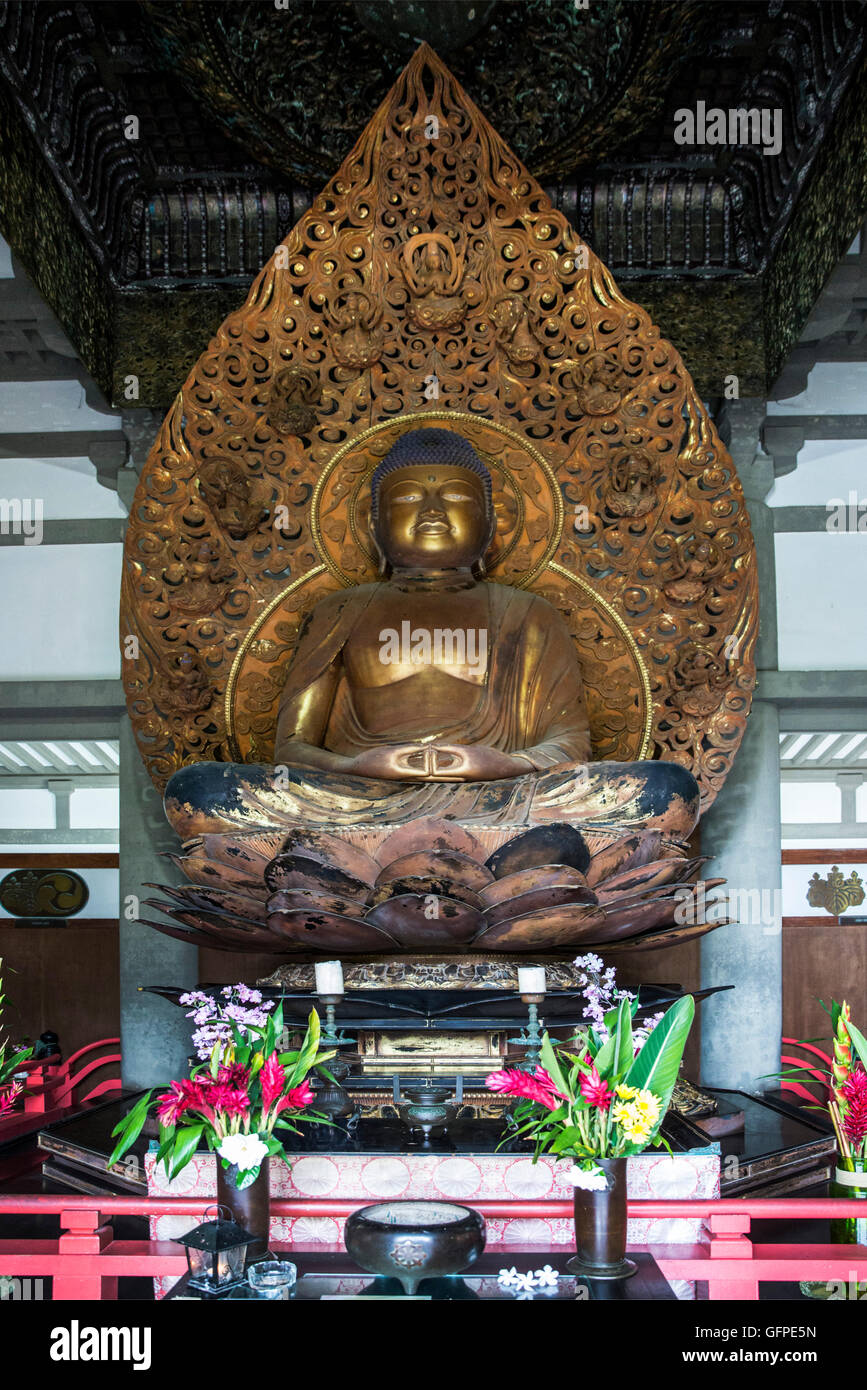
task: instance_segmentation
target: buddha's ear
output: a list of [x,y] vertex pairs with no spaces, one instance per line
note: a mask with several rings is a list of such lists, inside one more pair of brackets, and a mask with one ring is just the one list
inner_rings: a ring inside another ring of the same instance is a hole
[[487,537],[480,558],[473,566],[473,573],[478,580],[485,578],[487,571],[485,557],[490,549],[496,536],[497,524],[497,516],[492,502],[490,508],[490,523]]
[[368,536],[377,561],[378,576],[383,579],[388,577],[390,570],[390,565],[380,545],[376,532],[374,517],[371,509],[367,524]]

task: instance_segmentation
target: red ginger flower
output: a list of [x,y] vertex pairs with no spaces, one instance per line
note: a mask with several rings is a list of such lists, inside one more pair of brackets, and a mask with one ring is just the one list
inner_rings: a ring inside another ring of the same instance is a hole
[[849,1003],[842,1001],[833,1043],[832,1078],[832,1088],[833,1097],[843,1109],[845,1105],[843,1090],[852,1068],[852,1056],[851,1041],[848,1031],[848,1025],[851,1016]]
[[169,1091],[158,1098],[157,1116],[164,1126],[174,1126],[187,1110],[192,1109],[207,1111],[209,1107],[205,1101],[203,1088],[194,1080],[171,1081]]
[[245,1090],[215,1083],[208,1090],[208,1102],[213,1109],[218,1110],[230,1117],[243,1116],[248,1113],[250,1106],[250,1100]]
[[841,1097],[846,1108],[842,1123],[846,1137],[853,1145],[859,1145],[867,1135],[867,1074],[862,1066],[858,1065],[850,1074],[841,1089]]
[[302,1083],[293,1088],[278,1100],[276,1108],[277,1115],[286,1109],[303,1109],[314,1101],[314,1093],[309,1081],[305,1079]]
[[18,1099],[23,1091],[25,1085],[20,1081],[12,1081],[8,1086],[0,1089],[0,1116],[6,1115],[12,1112]]
[[259,1074],[262,1092],[262,1104],[265,1111],[269,1110],[274,1102],[282,1096],[286,1078],[285,1068],[280,1064],[277,1053],[275,1050],[265,1061]]
[[515,1069],[500,1070],[489,1074],[485,1082],[486,1087],[496,1093],[513,1096],[533,1101],[552,1111],[557,1109],[560,1100],[565,1098],[556,1088],[552,1078],[544,1069],[537,1067],[534,1075]]
[[595,1066],[591,1064],[589,1076],[582,1074],[580,1080],[580,1089],[582,1097],[588,1104],[602,1111],[606,1111],[610,1108],[613,1098],[613,1093],[606,1082],[601,1079]]
[[216,1083],[227,1086],[233,1089],[247,1090],[249,1083],[249,1069],[241,1063],[221,1064],[217,1071]]

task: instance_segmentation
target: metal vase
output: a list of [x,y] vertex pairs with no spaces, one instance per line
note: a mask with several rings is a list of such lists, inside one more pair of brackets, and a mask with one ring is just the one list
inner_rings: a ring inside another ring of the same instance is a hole
[[219,1205],[229,1208],[233,1220],[256,1238],[247,1249],[247,1265],[262,1259],[268,1251],[270,1222],[270,1154],[261,1163],[259,1174],[253,1182],[243,1189],[239,1189],[232,1180],[237,1169],[223,1169],[221,1161],[217,1157],[217,1198]]
[[637,1264],[625,1256],[627,1237],[627,1159],[623,1157],[596,1160],[608,1180],[605,1190],[588,1190],[575,1186],[574,1191],[574,1213],[576,1256],[567,1263],[571,1273],[588,1278],[605,1279],[627,1278],[636,1272]]

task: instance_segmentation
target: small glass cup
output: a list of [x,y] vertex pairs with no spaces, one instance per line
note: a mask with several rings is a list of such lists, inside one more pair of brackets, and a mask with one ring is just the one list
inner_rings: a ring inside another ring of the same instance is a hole
[[256,1263],[248,1268],[247,1277],[249,1285],[260,1294],[271,1300],[289,1300],[295,1287],[297,1276],[297,1266],[287,1261],[271,1258]]

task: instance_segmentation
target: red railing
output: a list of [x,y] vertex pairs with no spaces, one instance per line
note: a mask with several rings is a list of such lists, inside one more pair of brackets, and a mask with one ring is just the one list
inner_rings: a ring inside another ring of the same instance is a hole
[[[803,1084],[789,1079],[784,1079],[781,1084],[781,1090],[795,1094],[801,1099],[813,1104],[824,1101],[827,1096],[828,1085],[827,1077],[832,1065],[832,1058],[813,1044],[785,1036],[781,1039],[784,1047],[793,1047],[811,1055],[806,1057],[796,1054],[782,1054],[780,1064],[784,1067],[798,1067],[809,1073],[814,1079]],[[811,1062],[811,1057],[817,1057],[824,1065],[823,1069]],[[820,1088],[816,1094],[807,1088],[815,1084]]]
[[[710,1300],[757,1300],[762,1281],[784,1282],[867,1281],[867,1247],[852,1245],[754,1244],[749,1236],[753,1219],[802,1220],[863,1216],[864,1202],[848,1198],[755,1198],[731,1199],[637,1200],[628,1202],[630,1218],[703,1218],[709,1226],[707,1243],[682,1246],[648,1246],[666,1278],[707,1282]],[[122,1197],[0,1196],[0,1219],[5,1215],[59,1215],[61,1231],[58,1239],[0,1239],[0,1275],[52,1278],[54,1300],[116,1299],[119,1276],[179,1277],[187,1268],[183,1249],[171,1241],[116,1241],[109,1219],[119,1216],[192,1216],[200,1221],[211,1199]],[[475,1204],[485,1217],[571,1218],[572,1203],[543,1201],[488,1201]],[[344,1217],[361,1205],[357,1201],[272,1199],[271,1212],[276,1217],[323,1216]],[[520,1247],[504,1246],[513,1260]],[[551,1247],[551,1255],[561,1253],[561,1247]]]
[[[0,1144],[56,1120],[75,1107],[119,1091],[121,1087],[120,1071],[121,1055],[118,1050],[105,1053],[105,1049],[119,1048],[120,1038],[107,1038],[84,1046],[62,1063],[57,1055],[24,1063],[17,1069],[19,1073],[28,1073],[22,1109],[0,1119]],[[83,1085],[94,1073],[110,1067],[112,1072],[87,1090]]]

